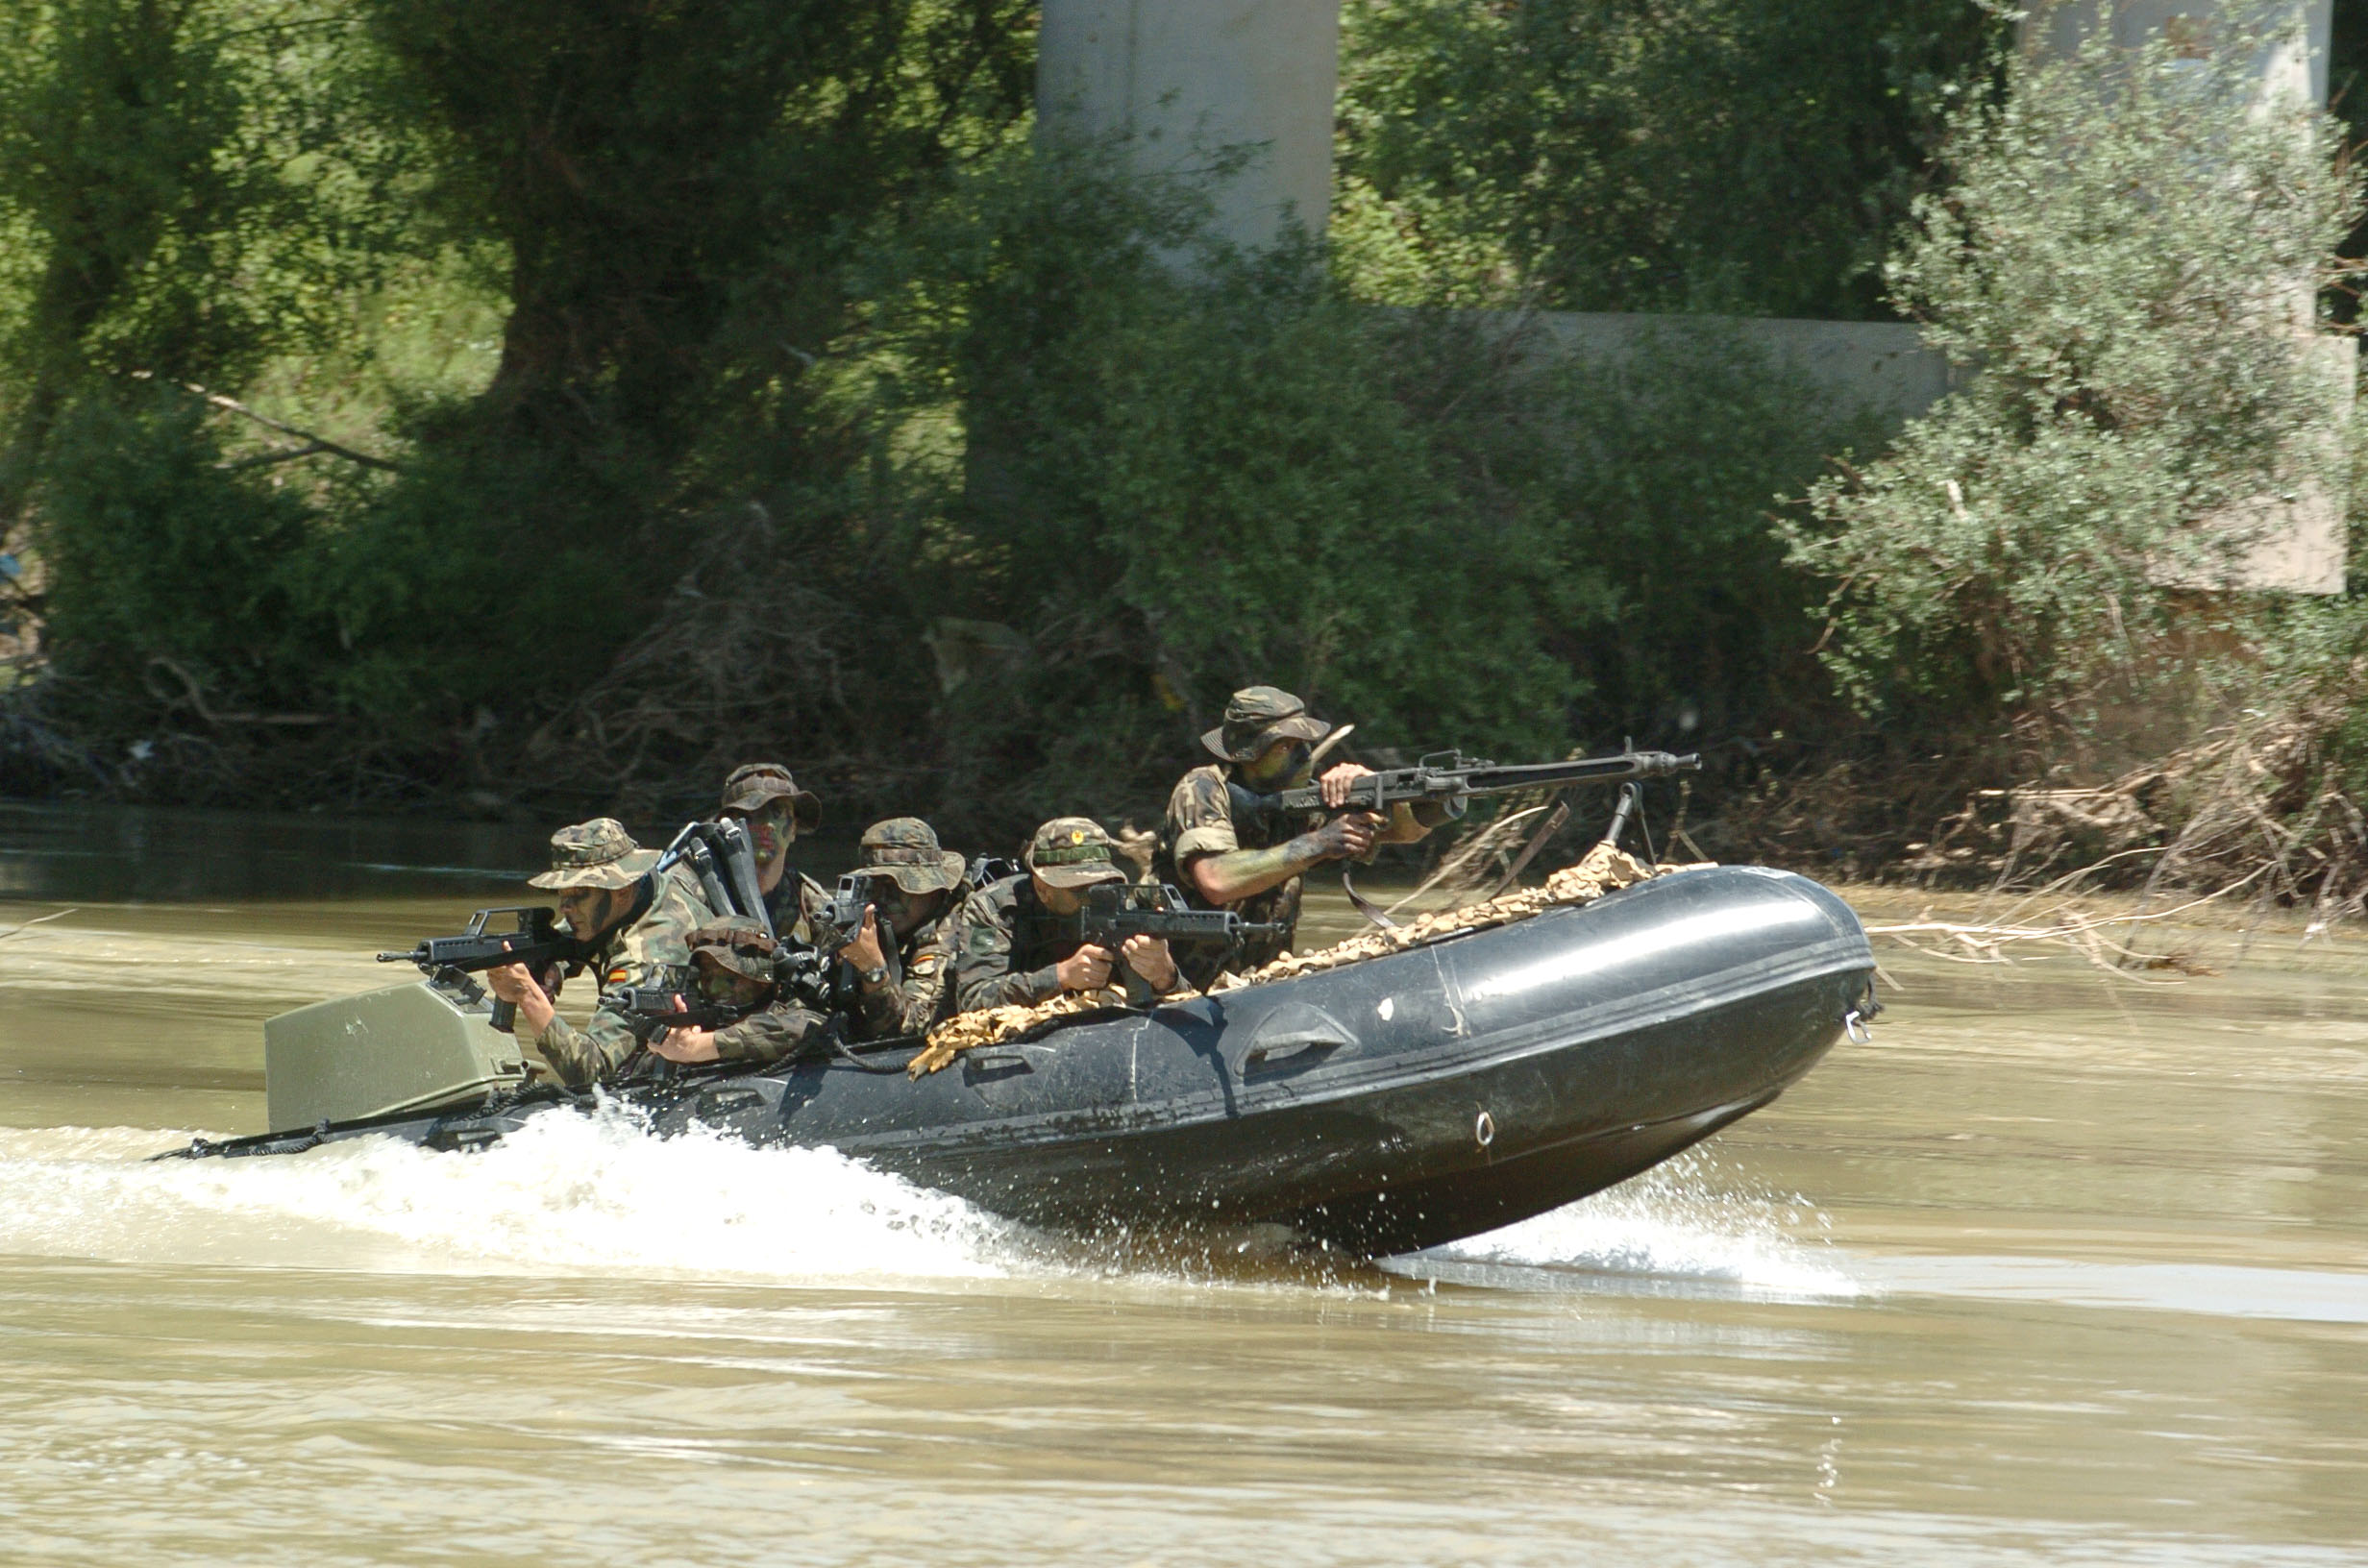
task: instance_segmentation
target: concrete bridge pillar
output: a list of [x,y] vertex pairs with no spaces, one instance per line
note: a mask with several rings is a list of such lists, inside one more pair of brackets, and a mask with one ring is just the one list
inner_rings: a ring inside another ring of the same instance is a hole
[[1122,138],[1136,166],[1149,172],[1199,174],[1236,156],[1243,166],[1212,186],[1219,233],[1245,247],[1270,244],[1292,220],[1320,234],[1328,211],[1338,55],[1338,0],[1044,0],[1037,98],[1042,134],[1089,141]]

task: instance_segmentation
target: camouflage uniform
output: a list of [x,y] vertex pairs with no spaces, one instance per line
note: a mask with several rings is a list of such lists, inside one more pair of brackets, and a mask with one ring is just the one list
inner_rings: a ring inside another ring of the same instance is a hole
[[[1324,826],[1327,814],[1313,811],[1237,821],[1228,787],[1239,764],[1253,760],[1277,740],[1320,741],[1333,726],[1307,715],[1299,699],[1275,688],[1259,686],[1234,693],[1220,725],[1202,736],[1202,746],[1221,760],[1190,771],[1172,791],[1155,852],[1155,875],[1178,887],[1195,908],[1215,908],[1189,874],[1190,863],[1203,855],[1270,847]],[[1304,875],[1295,875],[1272,888],[1229,906],[1248,922],[1280,926],[1280,935],[1248,938],[1238,954],[1207,947],[1180,954],[1188,979],[1204,988],[1223,967],[1247,968],[1269,962],[1292,945],[1300,911]]]
[[1099,826],[1085,819],[1057,819],[1038,830],[1024,860],[1029,870],[981,888],[963,903],[953,943],[953,1012],[966,1012],[1005,1005],[1032,1005],[1061,994],[1055,966],[1074,953],[1080,943],[1039,899],[1033,883],[1037,875],[1057,886],[1079,887],[1126,878],[1114,862],[1109,838]]
[[631,912],[604,934],[583,967],[598,979],[601,1000],[581,1029],[555,1016],[538,1036],[522,1041],[540,1052],[568,1086],[580,1089],[611,1079],[640,1047],[623,1012],[607,1004],[629,988],[650,986],[678,988],[689,979],[691,957],[687,935],[715,919],[692,875],[678,867],[653,876],[658,852],[640,848],[615,820],[600,819],[554,834],[552,870],[530,879],[532,886],[548,889],[585,887],[636,891]]
[[947,894],[934,915],[911,930],[896,930],[900,977],[896,985],[856,992],[859,1025],[863,1038],[877,1039],[923,1034],[949,1012],[950,963],[958,917],[972,891],[965,881],[965,862],[960,854],[943,849],[933,829],[922,820],[900,817],[868,827],[860,843],[865,863],[855,874],[889,878],[907,895]]
[[[1325,813],[1261,814],[1237,824],[1227,785],[1233,771],[1230,764],[1210,764],[1194,769],[1179,781],[1172,795],[1156,851],[1155,875],[1178,888],[1195,908],[1215,908],[1186,872],[1192,860],[1207,854],[1270,847],[1324,826]],[[1301,906],[1304,875],[1295,875],[1270,889],[1229,906],[1249,923],[1280,925],[1282,934],[1246,939],[1239,953],[1229,955],[1215,943],[1178,953],[1194,984],[1205,987],[1221,968],[1247,968],[1268,962],[1291,947]]]
[[[765,1008],[713,1033],[719,1061],[754,1066],[787,1060],[799,1054],[828,1023],[827,1017],[776,993]],[[692,933],[688,939],[695,969],[703,961],[772,992],[776,984],[772,959],[778,944],[748,918],[732,917]]]

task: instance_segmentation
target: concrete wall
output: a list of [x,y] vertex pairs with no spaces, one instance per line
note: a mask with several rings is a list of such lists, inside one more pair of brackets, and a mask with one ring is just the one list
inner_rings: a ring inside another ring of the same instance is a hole
[[[2201,52],[2210,48],[2224,13],[2248,9],[2215,0],[2034,0],[2019,30],[2023,48],[2038,55],[2070,55],[2100,23],[2109,26],[2116,43],[2134,49],[2155,35],[2167,33],[2175,48]],[[2327,99],[2332,0],[2292,0],[2283,8],[2299,25],[2296,37],[2265,50],[2256,66],[2266,91],[2299,97],[2323,106]]]
[[1245,246],[1270,244],[1290,218],[1320,233],[1328,215],[1339,32],[1337,0],[1044,0],[1037,97],[1042,134],[1091,141],[1122,139],[1139,168],[1165,173],[1202,174],[1230,154],[1244,157],[1244,166],[1214,188],[1220,233]]

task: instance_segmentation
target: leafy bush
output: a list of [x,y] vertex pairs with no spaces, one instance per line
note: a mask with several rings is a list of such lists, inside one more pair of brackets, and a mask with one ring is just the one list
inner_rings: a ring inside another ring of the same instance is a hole
[[2308,300],[2357,209],[2358,181],[2337,167],[2327,117],[2302,105],[2255,103],[2249,57],[2258,38],[2229,38],[2208,61],[2183,58],[2160,41],[2132,56],[2100,36],[2070,60],[2010,62],[2005,101],[1969,107],[1954,118],[1944,155],[1953,182],[1916,204],[1914,228],[1888,270],[1894,291],[1925,321],[1927,340],[1981,374],[1910,428],[1883,459],[1813,490],[1813,524],[1790,527],[1791,560],[1834,582],[1827,665],[1867,709],[1923,699],[1966,714],[2039,714],[2086,726],[2108,683],[2128,702],[2151,675],[2183,679],[2199,639],[2231,649],[2251,640],[2244,600],[2192,590],[2233,580],[2267,514],[2253,502],[2332,483],[2343,399],[2331,388],[2308,338]]
[[[218,709],[302,707],[318,695],[309,663],[325,641],[322,622],[303,613],[293,582],[308,549],[308,508],[258,472],[229,470],[198,401],[173,389],[152,388],[124,401],[90,395],[75,402],[59,421],[37,497],[52,583],[46,603],[49,635],[76,672],[159,692],[174,707],[200,701]],[[183,677],[200,687],[192,700]]]

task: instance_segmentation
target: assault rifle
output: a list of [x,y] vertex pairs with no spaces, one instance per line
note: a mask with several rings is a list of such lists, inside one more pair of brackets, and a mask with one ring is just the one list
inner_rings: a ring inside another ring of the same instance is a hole
[[[873,922],[878,927],[880,965],[887,969],[890,990],[904,984],[904,960],[898,948],[896,929],[879,911],[879,891],[876,884],[888,880],[850,871],[839,878],[839,887],[812,915],[815,949],[826,958],[832,958],[863,929],[863,911],[868,904],[873,912]],[[853,987],[853,965],[833,962],[829,968],[842,1000]]]
[[1191,907],[1174,886],[1152,883],[1101,883],[1083,889],[1084,905],[1072,916],[1048,916],[1055,929],[1084,944],[1098,945],[1112,953],[1122,973],[1128,1004],[1139,1007],[1150,1005],[1156,996],[1149,985],[1117,957],[1125,941],[1140,935],[1173,943],[1238,945],[1250,937],[1283,934],[1287,926],[1249,922],[1230,910],[1203,910]]
[[634,1038],[645,1046],[671,1029],[718,1030],[744,1020],[767,1004],[745,1005],[705,1000],[666,986],[625,988],[610,1005],[621,1014]]
[[1425,756],[1412,767],[1378,772],[1351,780],[1346,799],[1338,807],[1328,807],[1317,783],[1266,794],[1254,792],[1237,780],[1228,780],[1228,792],[1237,821],[1263,818],[1270,821],[1311,811],[1368,811],[1386,817],[1397,803],[1429,803],[1443,808],[1448,818],[1461,818],[1471,798],[1578,784],[1622,783],[1699,770],[1699,755],[1630,750],[1612,755],[1538,764],[1502,766],[1449,750]]
[[[477,911],[465,930],[458,935],[426,939],[410,951],[382,951],[377,954],[378,962],[411,962],[432,979],[449,972],[465,974],[511,964],[523,965],[551,990],[546,974],[555,967],[572,975],[588,955],[578,939],[555,928],[555,910],[547,906],[509,906]],[[489,1022],[495,1030],[513,1033],[516,1008],[513,1003],[497,997],[491,1005]],[[515,930],[486,931],[488,918],[507,915],[515,918]]]

